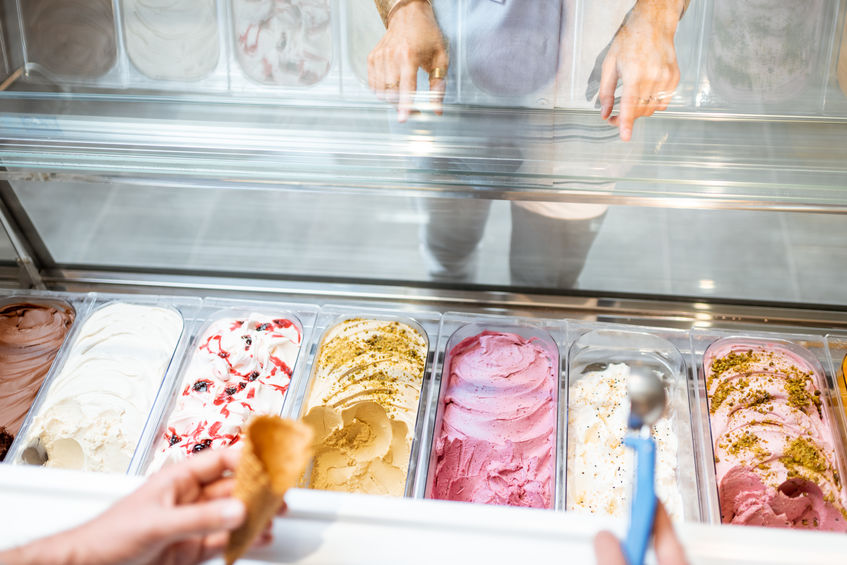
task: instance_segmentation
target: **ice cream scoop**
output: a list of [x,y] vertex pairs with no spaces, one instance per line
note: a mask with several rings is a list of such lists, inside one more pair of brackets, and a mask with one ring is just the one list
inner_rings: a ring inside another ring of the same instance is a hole
[[622,546],[629,565],[639,565],[643,564],[653,524],[657,502],[654,482],[656,458],[656,446],[651,434],[651,426],[660,419],[665,409],[666,395],[664,385],[656,372],[645,366],[632,365],[627,386],[627,391],[630,402],[629,428],[630,432],[624,440],[625,444],[636,451],[636,481],[627,536]]

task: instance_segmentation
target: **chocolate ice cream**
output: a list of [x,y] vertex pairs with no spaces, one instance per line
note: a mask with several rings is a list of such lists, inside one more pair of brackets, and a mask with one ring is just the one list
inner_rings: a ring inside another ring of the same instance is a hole
[[70,305],[57,301],[53,302],[33,303],[26,302],[10,304],[0,307],[0,436],[7,441],[0,441],[0,461],[5,457],[4,443],[11,443],[10,438],[17,434],[26,415],[29,410],[46,375],[74,320],[75,312]]
[[28,0],[21,5],[29,59],[53,73],[68,76],[95,78],[105,74],[114,66],[117,56],[117,39],[112,0]]

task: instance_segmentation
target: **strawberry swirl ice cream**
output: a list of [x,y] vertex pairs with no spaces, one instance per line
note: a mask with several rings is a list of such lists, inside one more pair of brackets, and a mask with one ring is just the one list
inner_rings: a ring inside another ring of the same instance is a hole
[[437,499],[540,508],[552,508],[554,499],[555,447],[557,423],[557,373],[555,356],[540,340],[524,338],[516,334],[486,331],[462,341],[450,351],[445,370],[441,428],[436,433],[434,446],[435,454],[431,497]]
[[709,409],[721,512],[723,523],[847,532],[847,503],[835,446],[835,432],[831,427],[820,387],[823,379],[819,369],[797,349],[773,341],[729,339],[716,342],[707,351],[703,360],[709,399]]
[[178,398],[160,438],[153,462],[147,471],[154,471],[169,461],[177,461],[202,450],[226,447],[237,443],[240,439],[243,426],[252,414],[279,414],[292,376],[302,339],[301,330],[297,324],[285,317],[273,317],[255,313],[243,318],[222,318],[212,323],[198,341],[192,358],[180,385]]

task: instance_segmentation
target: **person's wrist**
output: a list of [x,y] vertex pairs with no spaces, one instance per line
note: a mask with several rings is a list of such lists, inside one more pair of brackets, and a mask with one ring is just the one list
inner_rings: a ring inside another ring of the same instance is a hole
[[431,0],[376,0],[377,7],[386,29],[388,29],[392,21],[396,19],[405,17],[415,12],[425,14],[427,13],[432,14],[433,9]]
[[26,544],[0,553],[0,563],[7,565],[17,565],[21,564],[36,565],[46,564],[63,565],[76,565],[89,562],[73,552],[73,539],[64,539],[64,534],[59,534],[54,536]]
[[667,33],[674,34],[678,26],[680,20],[688,4],[687,0],[639,0],[634,8],[634,10],[643,14],[663,31]]

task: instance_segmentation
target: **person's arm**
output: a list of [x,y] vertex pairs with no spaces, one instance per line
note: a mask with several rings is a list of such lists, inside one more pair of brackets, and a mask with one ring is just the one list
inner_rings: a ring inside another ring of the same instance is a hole
[[398,106],[398,120],[404,123],[409,117],[417,85],[417,72],[420,67],[430,75],[430,90],[436,113],[440,113],[446,85],[445,79],[449,63],[447,46],[437,23],[431,2],[427,0],[374,0],[388,30],[368,57],[368,78],[369,86],[381,100],[386,100]]
[[[0,553],[0,563],[7,565],[75,565],[79,564],[94,565],[165,563],[199,563],[215,556],[225,547],[230,531],[238,527],[246,517],[244,503],[231,497],[235,481],[229,475],[236,467],[241,453],[237,450],[221,450],[201,454],[166,468],[148,479],[139,489],[118,502],[98,517],[76,528]],[[270,531],[268,527],[259,543],[270,543]]]
[[[678,24],[690,0],[638,0],[614,38],[603,64],[599,98],[601,105],[601,117],[620,129],[621,139],[630,141],[635,120],[666,109],[679,82],[680,74],[675,51],[674,40]],[[618,115],[612,115],[615,99],[615,90],[620,79],[623,85]]]

